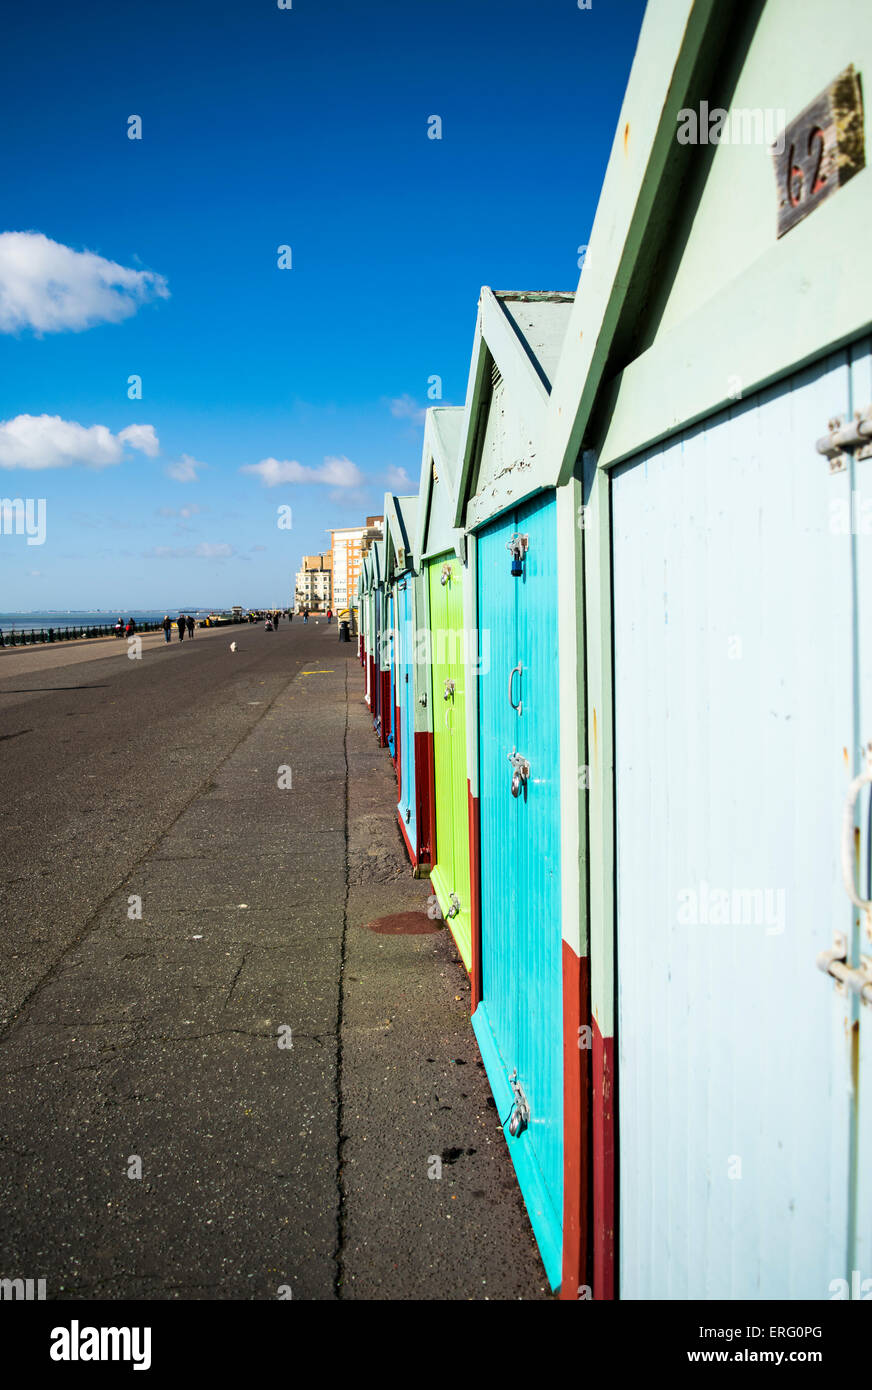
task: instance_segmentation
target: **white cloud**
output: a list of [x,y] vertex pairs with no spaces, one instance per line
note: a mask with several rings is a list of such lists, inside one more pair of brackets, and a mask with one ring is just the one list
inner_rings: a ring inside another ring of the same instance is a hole
[[183,454],[179,460],[166,468],[167,475],[178,482],[195,482],[199,480],[197,470],[208,468],[206,464],[198,461],[188,454]]
[[412,485],[412,481],[404,467],[391,466],[386,470],[385,479],[389,487],[397,493],[401,493],[409,489]]
[[117,323],[133,315],[142,304],[154,298],[169,298],[165,277],[155,273],[125,267],[89,251],[78,252],[37,232],[7,232],[0,234],[0,332],[14,333],[28,327],[39,333],[82,330],[100,323]]
[[0,468],[37,470],[68,467],[77,464],[100,468],[120,463],[126,446],[153,456],[159,451],[159,442],[151,425],[132,425],[115,435],[104,425],[83,426],[79,423],[44,414],[40,416],[20,415],[10,420],[0,422]]
[[118,438],[132,448],[137,449],[152,458],[157,456],[161,450],[153,425],[139,425],[133,424],[119,432]]
[[198,558],[228,558],[236,554],[235,548],[231,545],[227,543],[200,543],[194,549],[194,555]]
[[401,397],[392,399],[390,403],[391,414],[397,419],[408,419],[417,424],[423,424],[426,416],[426,407],[419,406],[415,400],[405,392]]
[[266,487],[292,483],[313,483],[330,485],[341,489],[359,486],[364,482],[364,477],[357,465],[345,457],[327,456],[319,467],[308,467],[295,460],[278,460],[274,458],[267,458],[254,465],[245,465],[239,471],[258,476]]

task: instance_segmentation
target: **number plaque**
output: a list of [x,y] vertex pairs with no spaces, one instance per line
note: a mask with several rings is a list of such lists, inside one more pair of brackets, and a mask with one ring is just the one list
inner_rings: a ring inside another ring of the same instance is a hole
[[823,92],[786,126],[772,147],[777,187],[777,237],[781,237],[862,169],[865,165],[862,96],[859,76],[850,64]]

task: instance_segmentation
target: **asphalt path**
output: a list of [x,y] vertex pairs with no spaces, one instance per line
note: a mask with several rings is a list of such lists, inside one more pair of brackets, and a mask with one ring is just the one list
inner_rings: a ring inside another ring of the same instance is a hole
[[[396,823],[396,774],[373,734],[354,644],[339,644],[336,626],[311,622],[198,631],[193,643],[146,635],[139,650],[114,640],[0,653],[0,1277],[44,1279],[54,1299],[442,1299],[547,1297],[547,1288],[469,1022],[469,985],[447,929],[426,917],[427,884],[412,877]],[[383,935],[369,924],[403,910],[420,913],[425,934]]]
[[4,1029],[103,902],[207,782],[210,773],[262,718],[271,701],[327,636],[323,625],[282,622],[273,634],[256,625],[199,630],[193,641],[165,643],[162,633],[143,636],[141,659],[130,659],[128,642],[112,638],[76,646],[6,649],[0,655],[0,773],[3,803],[0,855],[0,930],[4,953],[0,978],[0,1032]]

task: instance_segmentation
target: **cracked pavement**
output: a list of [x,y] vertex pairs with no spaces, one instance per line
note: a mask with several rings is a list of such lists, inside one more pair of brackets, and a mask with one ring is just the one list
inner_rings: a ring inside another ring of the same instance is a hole
[[[127,661],[125,644],[14,652],[0,659],[0,736],[0,765],[5,793],[0,871],[0,1276],[46,1278],[49,1299],[274,1299],[288,1285],[294,1299],[542,1298],[548,1291],[468,1021],[469,985],[445,928],[418,936],[378,936],[363,925],[387,913],[424,908],[428,887],[410,875],[395,820],[396,778],[373,736],[354,647],[337,644],[335,627],[282,623],[273,635],[255,627],[199,633],[193,645],[144,641],[142,662]],[[292,767],[292,788],[277,786],[282,765]]]

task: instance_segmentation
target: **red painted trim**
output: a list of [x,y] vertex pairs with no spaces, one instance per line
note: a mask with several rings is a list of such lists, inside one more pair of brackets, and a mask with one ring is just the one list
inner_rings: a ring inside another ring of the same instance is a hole
[[434,786],[433,753],[433,734],[428,731],[416,731],[414,735],[415,749],[415,773],[416,816],[419,864],[435,864]]
[[392,711],[390,685],[390,667],[382,673],[383,684],[382,689],[382,728],[383,745],[387,747],[391,732],[392,724]]
[[370,654],[368,658],[369,664],[369,694],[365,698],[368,708],[374,712],[376,697],[376,669],[374,657]]
[[562,943],[564,1100],[564,1175],[563,1258],[560,1300],[578,1300],[580,1286],[590,1283],[589,1270],[590,1084],[591,1038],[586,1047],[581,1028],[589,1021],[589,961],[587,957],[579,958],[564,939]]
[[593,1153],[592,1157],[593,1199],[593,1293],[596,1300],[610,1300],[615,1298],[615,1091],[614,1038],[601,1036],[596,1020],[592,1017],[592,1127]]
[[397,815],[398,822],[407,850],[412,865],[416,866],[416,858],[414,849],[409,838],[405,824],[398,808]]
[[482,998],[481,922],[480,865],[480,820],[478,799],[472,795],[470,783],[467,779],[468,793],[468,819],[471,909],[470,919],[471,951],[471,1013],[475,1012]]

